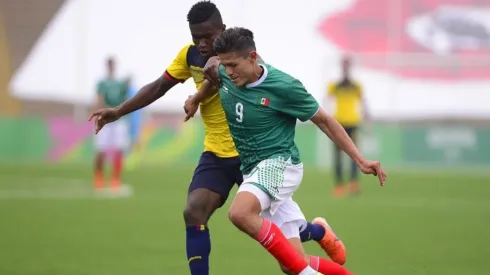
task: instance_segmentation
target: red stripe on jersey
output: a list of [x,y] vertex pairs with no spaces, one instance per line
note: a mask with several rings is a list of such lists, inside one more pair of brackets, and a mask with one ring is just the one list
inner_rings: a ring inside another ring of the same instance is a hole
[[171,75],[166,71],[164,73],[165,78],[170,81],[173,82],[177,82],[182,83],[185,81],[176,78]]

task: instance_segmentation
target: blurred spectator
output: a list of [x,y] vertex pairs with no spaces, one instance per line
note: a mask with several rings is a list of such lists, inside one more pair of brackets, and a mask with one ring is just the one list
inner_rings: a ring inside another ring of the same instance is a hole
[[[351,75],[351,58],[345,55],[341,61],[342,75],[341,79],[328,85],[327,100],[335,100],[335,117],[344,128],[349,136],[350,136],[356,144],[357,140],[357,133],[363,117],[361,110],[362,109],[364,113],[364,117],[367,118],[367,110],[364,98],[361,84],[354,80]],[[335,169],[335,181],[334,196],[343,196],[345,193],[345,187],[342,174],[343,174],[341,149],[335,145],[334,153]],[[359,192],[358,173],[358,169],[355,162],[351,160],[351,167],[349,183],[349,191],[354,194]]]
[[[105,182],[104,173],[104,163],[107,155],[110,151],[113,152],[113,167],[111,179],[111,187],[115,190],[119,189],[121,182],[121,176],[122,172],[124,151],[127,149],[130,142],[129,135],[129,131],[126,119],[123,117],[115,122],[105,125],[96,136],[95,144],[96,150],[94,178],[95,182],[95,188],[99,189],[103,187]],[[98,82],[97,89],[97,105],[95,109],[107,107],[115,107],[124,102],[127,98],[128,90],[127,85],[127,81],[117,80],[115,74],[115,60],[109,57],[106,61],[106,76]]]

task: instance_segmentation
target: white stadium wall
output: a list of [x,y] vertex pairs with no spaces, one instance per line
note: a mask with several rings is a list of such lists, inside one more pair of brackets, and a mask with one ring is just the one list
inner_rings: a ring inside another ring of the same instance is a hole
[[[16,73],[11,82],[11,90],[18,98],[35,99],[47,99],[78,103],[88,103],[94,99],[96,81],[104,72],[103,61],[109,54],[118,59],[118,72],[120,76],[132,75],[136,85],[140,86],[159,77],[183,45],[191,41],[186,20],[187,11],[196,0],[167,1],[155,0],[74,0],[66,2],[32,50],[26,61]],[[388,61],[383,52],[367,52],[355,53],[358,61],[354,74],[364,85],[370,109],[374,116],[381,118],[464,117],[490,118],[490,78],[480,77],[490,75],[490,54],[486,48],[490,43],[477,43],[467,37],[457,39],[466,43],[450,44],[444,33],[434,37],[426,38],[427,16],[451,5],[451,0],[441,1],[440,5],[406,19],[404,32],[411,42],[420,44],[420,53],[400,54],[405,65],[409,61],[425,67],[434,66],[427,57],[438,56],[436,66],[446,66],[439,60],[453,60],[451,53],[456,51],[455,47],[483,49],[483,58],[474,58],[469,61],[484,71],[477,77],[424,77],[422,73],[408,76],[395,70],[387,70],[371,64]],[[216,0],[227,26],[244,26],[254,31],[259,52],[266,61],[300,79],[318,100],[322,100],[326,82],[339,77],[338,60],[343,51],[356,51],[343,46],[341,34],[329,39],[333,31],[326,35],[321,33],[320,27],[326,18],[353,14],[366,2],[371,1],[373,8],[380,7],[388,0],[305,0],[300,2],[291,0]],[[191,80],[178,86],[150,108],[180,112],[182,104],[189,94],[196,91]],[[474,14],[469,1],[469,15],[479,19],[482,26],[490,31],[490,16],[485,16],[486,10],[479,14]],[[444,16],[454,13],[442,10]],[[369,43],[369,38],[358,43]]]

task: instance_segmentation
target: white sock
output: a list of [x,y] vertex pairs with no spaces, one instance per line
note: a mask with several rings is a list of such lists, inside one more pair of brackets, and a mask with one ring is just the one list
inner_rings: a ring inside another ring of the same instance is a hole
[[307,266],[304,270],[299,273],[298,275],[317,275],[318,273],[318,272],[309,266]]

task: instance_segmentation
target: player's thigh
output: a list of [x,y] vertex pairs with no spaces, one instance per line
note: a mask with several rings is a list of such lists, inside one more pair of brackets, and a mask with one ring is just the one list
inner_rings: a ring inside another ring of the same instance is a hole
[[[268,193],[265,189],[255,183],[247,182],[243,182],[238,189],[237,194],[231,205],[229,210],[230,214],[239,212],[243,212],[247,213],[254,212],[261,214],[269,209],[273,200],[273,199]],[[255,201],[251,201],[250,199],[241,201],[240,198],[244,198],[244,196],[249,194],[255,198]],[[258,203],[259,207],[255,207]],[[248,194],[243,194],[247,192]]]
[[232,158],[220,158],[210,152],[204,152],[201,156],[198,165],[195,170],[188,192],[188,198],[187,207],[193,208],[197,207],[203,209],[209,216],[216,209],[222,206],[226,201],[232,188],[241,176],[239,168],[240,162],[238,157]]
[[258,186],[270,195],[273,199],[280,201],[291,196],[297,189],[301,183],[303,176],[303,163],[293,164],[290,159],[287,160],[283,158],[275,158],[273,159],[267,159],[260,162],[257,166],[253,168],[251,172],[244,176],[244,183],[251,183]]
[[105,151],[109,149],[112,145],[112,139],[114,135],[115,129],[114,125],[113,123],[109,123],[104,126],[94,137],[94,141],[95,147],[97,151]]
[[291,197],[300,185],[303,177],[303,164],[293,164],[288,160],[276,159],[278,160],[269,160],[259,163],[255,171],[244,177],[244,184],[248,183],[255,186],[266,193],[270,199],[267,204],[263,202],[261,215],[275,223],[279,227],[288,222],[293,222],[297,224],[298,228],[303,226],[307,223],[304,215],[298,205]]
[[130,144],[130,134],[129,125],[128,121],[124,119],[120,119],[120,120],[114,122],[113,136],[112,137],[115,149],[122,150],[124,150],[128,148]]

